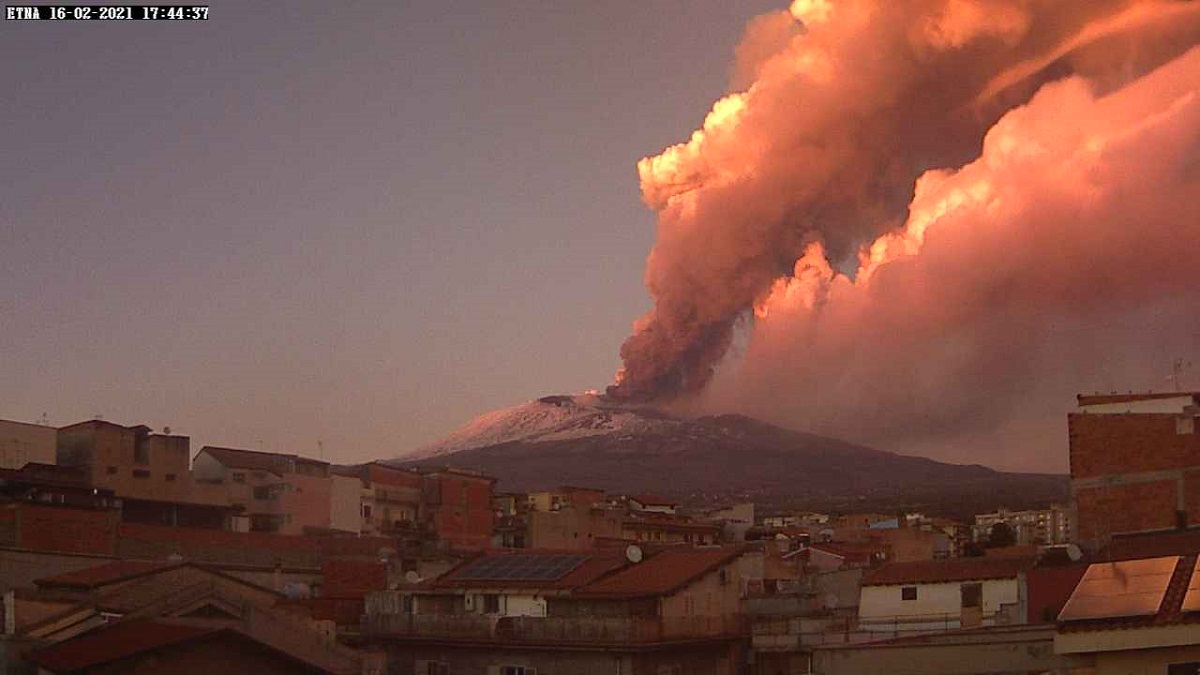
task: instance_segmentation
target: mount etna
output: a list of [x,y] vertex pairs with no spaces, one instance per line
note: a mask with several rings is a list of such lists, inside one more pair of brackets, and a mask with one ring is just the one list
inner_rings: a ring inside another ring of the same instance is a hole
[[499,491],[547,490],[562,485],[580,485],[624,493],[652,492],[668,495],[690,504],[749,499],[759,504],[842,510],[922,509],[936,514],[964,516],[1001,507],[1032,508],[1067,499],[1068,479],[1062,475],[1006,473],[978,465],[957,465],[883,451],[835,439],[781,428],[739,414],[692,418],[677,416],[652,408],[620,404],[595,394],[549,396],[481,415],[437,442],[391,462],[419,466],[450,466],[480,470],[499,479]]

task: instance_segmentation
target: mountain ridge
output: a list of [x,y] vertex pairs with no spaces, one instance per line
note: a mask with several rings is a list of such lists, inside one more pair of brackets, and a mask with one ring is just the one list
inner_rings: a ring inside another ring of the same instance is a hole
[[960,465],[893,453],[837,439],[784,428],[741,415],[726,414],[687,418],[652,408],[613,404],[597,394],[548,396],[481,415],[435,443],[389,462],[417,466],[449,465],[480,470],[499,479],[501,491],[532,491],[573,484],[626,493],[649,492],[696,499],[745,498],[764,503],[899,507],[906,504],[944,512],[1040,507],[1067,498],[1068,477],[1052,474],[1004,473],[978,464]]

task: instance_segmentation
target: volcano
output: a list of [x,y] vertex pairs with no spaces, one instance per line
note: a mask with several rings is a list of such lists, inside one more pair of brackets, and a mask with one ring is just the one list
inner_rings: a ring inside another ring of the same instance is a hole
[[480,470],[499,479],[498,491],[529,491],[578,484],[619,493],[656,492],[687,500],[751,499],[759,503],[801,504],[816,508],[924,508],[933,512],[967,515],[1000,507],[1035,508],[1067,499],[1066,475],[1004,473],[979,465],[958,465],[888,452],[836,439],[778,427],[741,415],[683,417],[652,407],[627,405],[596,393],[548,396],[481,415],[436,442],[390,462],[418,466],[450,466]]

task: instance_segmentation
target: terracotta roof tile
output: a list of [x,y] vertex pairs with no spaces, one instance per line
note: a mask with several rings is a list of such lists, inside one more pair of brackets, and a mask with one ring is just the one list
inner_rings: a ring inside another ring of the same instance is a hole
[[149,561],[120,560],[34,580],[39,587],[56,588],[90,589],[153,572],[172,566],[172,563]]
[[699,549],[685,548],[664,550],[639,563],[629,565],[620,571],[588,585],[575,593],[580,597],[635,597],[668,595],[710,572],[731,562],[746,551],[741,547]]
[[628,498],[632,501],[636,501],[644,505],[651,506],[669,506],[673,507],[677,505],[676,501],[667,498],[654,495],[632,495]]
[[79,671],[86,668],[128,657],[150,650],[192,640],[218,632],[219,628],[177,624],[141,619],[123,621],[57,644],[27,653],[27,659],[48,670],[62,673]]
[[933,560],[892,563],[866,574],[863,579],[863,585],[883,585],[966,581],[983,579],[1014,578],[1021,572],[1030,569],[1035,562],[1033,558],[1025,557],[1002,557],[998,558],[972,557],[946,560]]

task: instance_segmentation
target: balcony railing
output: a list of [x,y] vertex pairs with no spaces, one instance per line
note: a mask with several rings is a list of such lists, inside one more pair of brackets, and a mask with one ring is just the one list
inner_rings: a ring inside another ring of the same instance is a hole
[[417,639],[540,644],[640,644],[749,636],[749,624],[744,617],[736,615],[706,617],[658,618],[625,618],[505,617],[472,614],[454,615],[367,614],[364,618],[361,631],[367,636]]

